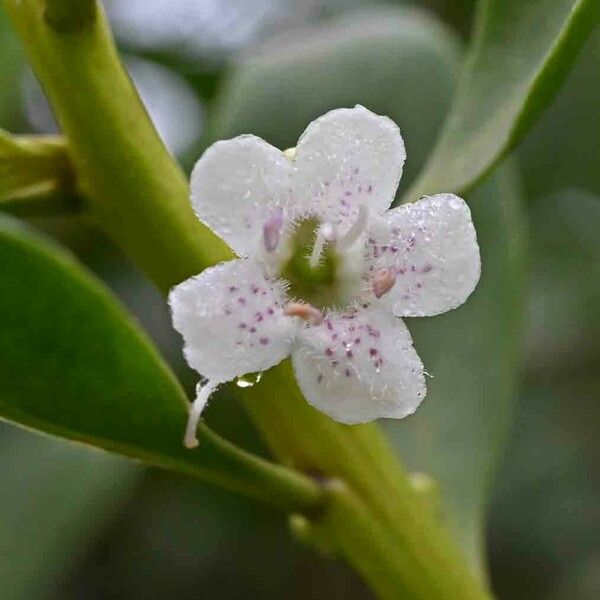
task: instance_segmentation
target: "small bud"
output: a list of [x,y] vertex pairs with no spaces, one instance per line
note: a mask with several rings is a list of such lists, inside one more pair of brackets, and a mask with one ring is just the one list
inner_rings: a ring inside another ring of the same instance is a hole
[[291,302],[285,306],[283,313],[287,316],[297,316],[312,325],[320,325],[324,319],[321,311],[312,305],[307,303]]
[[277,209],[274,213],[263,225],[263,238],[264,246],[267,252],[271,252],[275,251],[280,241],[280,235],[283,224],[283,215],[281,209]]
[[394,285],[396,281],[396,275],[393,269],[385,268],[378,271],[373,280],[373,292],[377,299],[379,298],[389,291]]

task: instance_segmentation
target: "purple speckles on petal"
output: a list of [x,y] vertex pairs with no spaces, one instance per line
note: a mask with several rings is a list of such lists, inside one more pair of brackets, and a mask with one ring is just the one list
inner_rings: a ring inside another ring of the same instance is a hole
[[257,330],[256,327],[252,326],[251,328],[250,326],[249,332],[252,333],[256,333]]
[[372,357],[376,356],[378,354],[378,350],[375,348],[369,348],[369,355]]
[[260,344],[264,346],[268,345],[269,343],[269,338],[265,337],[261,337],[259,340]]
[[367,329],[369,336],[376,338],[380,338],[380,334],[379,330],[376,329],[371,326],[372,325],[367,324]]
[[244,321],[237,326],[241,329],[246,329],[247,327],[247,325]]
[[369,194],[372,193],[373,189],[373,186],[371,185],[369,185],[367,189],[367,191]]
[[332,348],[328,347],[325,351],[326,356],[330,357],[333,356],[334,352]]
[[353,358],[353,354],[352,349],[351,351],[350,349],[346,351],[346,357],[349,358]]
[[234,292],[238,290],[239,289],[235,286],[230,286],[229,288],[229,292],[233,293]]
[[346,377],[350,377],[351,376],[351,372],[350,369],[346,368],[345,371],[345,375]]
[[317,377],[317,383],[320,384],[321,384],[323,380],[323,376],[320,372]]
[[432,271],[433,269],[433,265],[429,263],[427,263],[422,267],[421,272],[424,273],[428,273]]
[[245,305],[246,303],[246,298],[241,296],[239,298],[238,296],[237,302],[242,305]]

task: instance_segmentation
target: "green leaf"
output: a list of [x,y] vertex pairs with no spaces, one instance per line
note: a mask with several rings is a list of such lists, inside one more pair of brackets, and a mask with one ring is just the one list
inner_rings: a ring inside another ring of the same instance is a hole
[[2,583],[2,599],[7,600],[42,599],[50,596],[55,586],[66,571],[78,561],[123,504],[136,482],[139,469],[132,464],[105,454],[62,443],[40,436],[3,429],[0,441],[0,478],[2,482],[0,493],[0,579]]
[[186,397],[178,382],[147,338],[105,288],[81,268],[74,259],[7,218],[0,218],[0,280],[3,284],[0,299],[0,416],[23,425],[134,457],[155,465],[196,476],[287,509],[300,508],[316,504],[320,498],[318,487],[306,478],[238,450],[203,427],[200,432],[200,448],[195,451],[186,450],[181,443],[187,416]]
[[424,403],[413,417],[401,422],[389,422],[386,430],[411,470],[430,475],[439,482],[442,500],[451,525],[460,538],[472,562],[484,569],[484,520],[492,477],[497,466],[511,421],[518,380],[524,284],[524,235],[518,182],[510,165],[506,165],[469,197],[482,257],[482,277],[474,293],[462,307],[438,317],[406,320],[426,369],[431,375],[427,382],[428,392]]
[[421,195],[442,191],[463,193],[474,186],[504,156],[519,142],[556,94],[583,43],[598,21],[600,3],[595,0],[480,0],[474,35],[453,105],[435,150],[419,178],[406,195],[408,200],[413,200]]
[[530,199],[542,197],[552,192],[575,187],[600,195],[600,172],[598,158],[600,127],[600,111],[598,107],[600,100],[600,28],[596,28],[582,49],[578,59],[555,101],[524,140],[519,149],[519,156],[526,193]]

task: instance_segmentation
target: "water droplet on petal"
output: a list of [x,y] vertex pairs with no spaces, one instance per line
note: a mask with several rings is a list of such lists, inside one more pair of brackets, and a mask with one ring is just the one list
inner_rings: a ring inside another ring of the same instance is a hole
[[251,387],[260,382],[262,376],[262,372],[258,372],[256,373],[251,373],[240,376],[236,378],[236,385],[241,388],[247,388]]

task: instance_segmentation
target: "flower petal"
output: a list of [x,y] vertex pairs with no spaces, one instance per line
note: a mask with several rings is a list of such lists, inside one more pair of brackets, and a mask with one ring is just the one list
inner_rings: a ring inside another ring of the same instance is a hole
[[264,224],[275,213],[286,206],[289,195],[292,166],[282,152],[256,136],[244,135],[229,140],[216,142],[207,150],[196,164],[191,175],[191,201],[198,218],[229,244],[238,255],[247,256],[256,253],[260,243]]
[[357,217],[359,204],[363,203],[371,210],[381,214],[390,206],[399,183],[406,154],[398,126],[389,118],[377,115],[361,106],[350,109],[338,109],[330,111],[310,124],[299,140],[294,161],[296,166],[295,181],[296,202],[302,204],[305,212],[312,212],[320,215],[345,231]]
[[278,281],[267,278],[259,264],[249,260],[233,260],[208,269],[202,273],[183,282],[172,289],[169,298],[174,326],[183,336],[185,344],[184,351],[188,364],[202,375],[215,383],[225,382],[244,374],[267,369],[275,365],[289,355],[297,326],[293,320],[283,315],[282,310],[286,297],[284,286]]
[[329,315],[320,326],[310,326],[300,331],[292,357],[298,383],[308,402],[337,421],[349,424],[364,423],[381,417],[402,418],[414,412],[426,394],[422,363],[413,347],[410,334],[403,322],[386,311],[372,307],[361,311],[339,315]]
[[396,275],[396,284],[378,300],[389,307],[396,316],[430,316],[442,313],[461,305],[473,291],[479,279],[481,267],[479,249],[470,211],[464,200],[452,194],[439,194],[390,210],[383,218],[384,223],[373,224],[369,233],[368,258],[373,272],[383,269],[393,269]]

